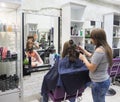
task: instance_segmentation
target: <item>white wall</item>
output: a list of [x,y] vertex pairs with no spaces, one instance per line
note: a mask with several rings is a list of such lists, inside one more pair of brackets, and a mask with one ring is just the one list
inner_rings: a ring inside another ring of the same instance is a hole
[[100,3],[96,4],[97,3],[91,3],[87,2],[82,4],[86,5],[86,7],[84,15],[85,20],[92,20],[99,21],[103,21],[103,14],[109,13],[112,12],[120,12],[120,9],[115,7],[115,6],[110,5],[109,7],[107,4]]
[[23,0],[22,4],[22,8],[25,9],[35,10],[39,10],[39,9],[42,5],[42,4],[41,0]]
[[25,24],[26,23],[33,23],[38,24],[38,28],[45,29],[50,29],[52,25],[52,22],[51,17],[47,16],[40,15],[26,14]]
[[[1,9],[0,13],[1,11],[0,16],[0,23],[2,23],[8,25],[16,24],[16,11],[11,10],[13,9],[8,9],[4,10],[6,9]],[[5,10],[7,12],[2,12]]]

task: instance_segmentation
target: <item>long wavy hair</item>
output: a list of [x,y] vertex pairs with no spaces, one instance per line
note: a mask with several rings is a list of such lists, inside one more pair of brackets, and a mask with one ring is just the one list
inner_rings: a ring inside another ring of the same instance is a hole
[[112,54],[112,50],[107,42],[106,35],[105,31],[102,29],[97,28],[93,30],[92,31],[90,37],[93,39],[97,49],[99,46],[103,46],[105,50],[109,64],[110,67],[112,65],[112,61],[113,55]]
[[68,56],[69,57],[69,61],[74,62],[78,57],[79,59],[79,51],[77,51],[77,47],[76,44],[74,44],[73,40],[70,40],[65,42],[63,47],[62,58],[65,58],[63,57]]
[[[33,41],[29,40],[28,40],[26,44],[26,51],[30,51],[31,53],[33,50]],[[32,46],[30,48],[30,44],[32,44]]]

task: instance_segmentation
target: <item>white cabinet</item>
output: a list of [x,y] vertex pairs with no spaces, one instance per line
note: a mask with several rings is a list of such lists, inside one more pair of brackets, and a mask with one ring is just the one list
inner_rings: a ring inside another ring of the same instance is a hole
[[112,12],[114,13],[105,14],[104,17],[104,28],[106,32],[107,36],[107,40],[109,44],[112,48],[113,50],[113,54],[115,54],[114,57],[119,56],[120,50],[120,14],[118,13]]
[[0,102],[19,102],[20,98],[21,90],[21,70],[21,52],[22,52],[20,48],[21,48],[21,44],[20,44],[21,39],[20,24],[20,14],[19,10],[20,4],[4,2],[0,2],[0,8],[2,9],[0,15]]
[[67,41],[71,39],[75,40],[74,41],[77,45],[79,44],[83,46],[84,46],[84,31],[83,27],[84,21],[83,17],[84,11],[86,6],[79,4],[71,2],[68,3],[62,6],[62,39],[61,37],[62,43],[62,47],[65,41]]

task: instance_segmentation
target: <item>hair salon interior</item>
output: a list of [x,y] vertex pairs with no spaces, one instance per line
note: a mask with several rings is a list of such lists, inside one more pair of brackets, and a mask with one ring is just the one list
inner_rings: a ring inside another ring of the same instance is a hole
[[[62,52],[64,43],[69,40],[72,39],[76,45],[79,45],[91,52],[95,51],[94,50],[94,46],[90,40],[90,32],[95,28],[101,28],[105,30],[107,38],[108,43],[112,49],[113,53],[113,60],[117,58],[117,63],[113,64],[112,68],[108,71],[111,77],[111,83],[109,91],[106,95],[106,102],[120,102],[120,66],[119,68],[120,62],[119,58],[120,56],[120,0],[0,0],[0,102],[42,102],[41,89],[44,85],[43,84],[44,77],[51,69],[55,64],[55,60],[59,60]],[[48,92],[49,102],[69,102],[69,97],[75,97],[77,102],[93,102],[92,97],[91,90],[90,86],[84,89],[80,94],[78,90],[75,95],[69,94],[68,96],[64,90],[56,89],[55,92]],[[29,54],[34,51],[36,52],[31,56],[36,56],[36,59],[32,59],[29,57]],[[52,79],[57,74],[56,72],[49,75]],[[34,60],[34,62],[30,61]]]

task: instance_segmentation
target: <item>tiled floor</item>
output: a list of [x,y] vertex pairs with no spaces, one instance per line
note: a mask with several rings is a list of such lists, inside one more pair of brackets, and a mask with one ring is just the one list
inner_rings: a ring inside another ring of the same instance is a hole
[[[120,102],[120,86],[114,85],[110,86],[112,88],[115,90],[116,90],[116,95],[112,96],[106,96],[106,102]],[[92,99],[91,93],[91,89],[88,87],[85,91],[82,96],[82,100],[79,102],[93,102]],[[40,96],[39,94],[38,96],[37,94],[36,98],[36,100],[34,96],[34,100],[28,101],[31,102],[39,102]],[[48,102],[53,102],[51,100]],[[69,101],[68,100],[68,102],[69,102]]]
[[[116,86],[114,85],[109,88],[113,88],[116,92],[116,95],[112,96],[106,96],[106,102],[120,102],[120,86]],[[82,101],[80,102],[93,102],[92,99],[91,93],[91,89],[89,88],[87,88],[83,94],[82,97]]]

